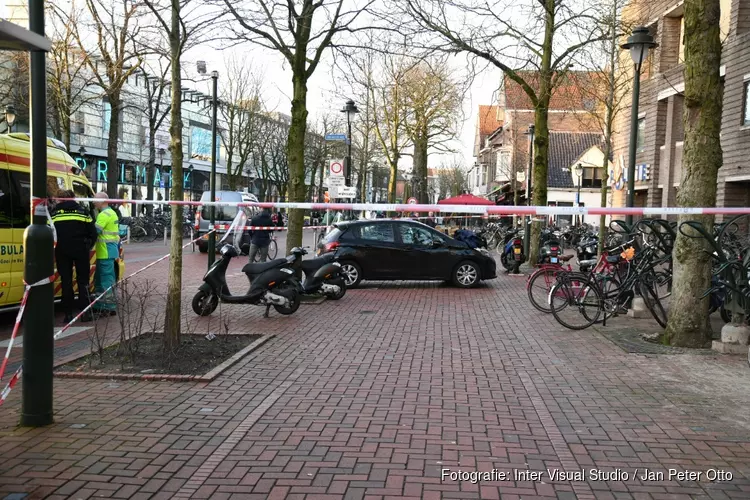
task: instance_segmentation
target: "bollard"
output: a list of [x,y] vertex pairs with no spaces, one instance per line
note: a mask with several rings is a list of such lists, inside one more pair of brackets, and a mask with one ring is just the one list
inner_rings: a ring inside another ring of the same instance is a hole
[[167,235],[168,231],[166,226],[164,229],[164,246],[167,246]]
[[126,244],[128,244],[129,245],[131,241],[131,229],[129,225],[127,228],[127,235]]

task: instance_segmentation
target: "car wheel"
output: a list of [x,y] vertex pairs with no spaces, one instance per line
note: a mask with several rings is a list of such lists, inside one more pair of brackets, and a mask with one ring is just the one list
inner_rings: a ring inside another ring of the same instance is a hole
[[457,286],[463,288],[470,288],[476,286],[480,281],[480,269],[475,263],[468,261],[463,261],[454,269],[453,276],[453,283]]
[[341,262],[341,272],[344,277],[347,288],[355,288],[361,282],[362,278],[362,272],[360,267],[355,263],[351,261]]

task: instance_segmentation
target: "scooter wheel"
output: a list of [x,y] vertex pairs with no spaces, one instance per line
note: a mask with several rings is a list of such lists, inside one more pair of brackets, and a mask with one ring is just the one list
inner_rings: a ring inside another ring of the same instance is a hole
[[338,286],[340,290],[336,293],[327,295],[327,298],[334,300],[339,300],[345,296],[346,292],[346,284],[345,279],[341,278],[336,278],[338,279],[330,280],[329,284]]
[[[289,298],[290,304],[288,307],[277,305],[273,305],[274,309],[280,314],[285,315],[290,315],[296,312],[300,306],[301,300],[299,293],[295,289],[289,288],[283,289],[283,294]],[[278,288],[275,292],[279,292]]]
[[207,316],[213,313],[217,307],[219,302],[218,296],[214,294],[210,294],[203,290],[199,290],[193,298],[192,303],[192,307],[195,313],[200,316]]

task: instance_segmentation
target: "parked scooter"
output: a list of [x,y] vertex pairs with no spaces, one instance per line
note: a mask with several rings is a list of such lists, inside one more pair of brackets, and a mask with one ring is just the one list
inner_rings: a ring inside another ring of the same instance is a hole
[[298,291],[303,295],[323,295],[332,300],[338,300],[344,297],[346,290],[346,283],[341,271],[341,265],[335,261],[334,253],[329,253],[314,259],[303,260],[303,256],[308,254],[307,249],[297,247],[292,249],[293,267],[296,270],[301,270],[304,274],[304,280],[299,283]]
[[542,230],[540,236],[539,255],[537,259],[537,265],[548,264],[559,264],[562,260],[562,246],[560,241],[557,236],[554,228],[547,228]]
[[249,281],[249,289],[245,295],[231,295],[226,282],[226,271],[232,258],[240,256],[240,251],[238,245],[241,240],[242,232],[241,228],[245,226],[246,216],[241,210],[220,243],[226,242],[231,233],[234,242],[224,244],[220,251],[220,258],[216,260],[203,278],[204,282],[199,288],[192,301],[192,307],[195,313],[201,316],[208,316],[215,310],[220,302],[231,304],[246,304],[267,306],[263,317],[267,317],[271,306],[280,314],[289,315],[297,311],[300,304],[300,297],[293,269],[294,257],[280,258],[264,263],[248,263],[242,269]]
[[520,266],[525,260],[523,240],[519,229],[514,229],[505,234],[504,243],[503,241],[504,249],[501,258],[501,262],[505,269],[518,275]]

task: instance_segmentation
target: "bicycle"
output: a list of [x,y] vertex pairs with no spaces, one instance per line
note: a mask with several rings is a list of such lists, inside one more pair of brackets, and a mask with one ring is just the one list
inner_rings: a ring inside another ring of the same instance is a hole
[[[270,261],[276,258],[278,253],[278,248],[276,236],[272,234],[271,239],[269,243],[267,257]],[[260,262],[260,254],[261,253],[257,252],[254,257],[253,262]]]
[[[599,317],[603,314],[602,324],[606,327],[606,320],[623,312],[638,291],[643,299],[646,307],[661,327],[666,327],[667,315],[659,297],[654,288],[656,278],[654,268],[661,263],[661,259],[655,259],[656,251],[654,246],[648,246],[636,257],[633,239],[616,248],[628,247],[621,255],[627,263],[627,274],[619,284],[615,274],[606,274],[594,273],[587,275],[580,273],[559,273],[557,282],[550,291],[549,304],[552,314],[561,325],[573,330],[581,330],[589,327],[598,321]],[[566,309],[573,312],[572,319],[562,316]],[[584,318],[578,322],[579,317]]]

